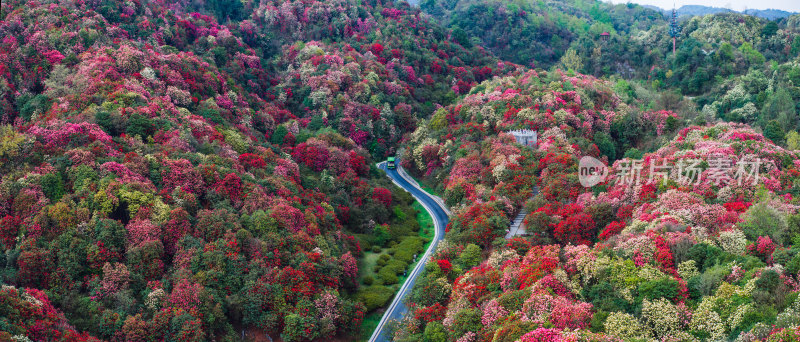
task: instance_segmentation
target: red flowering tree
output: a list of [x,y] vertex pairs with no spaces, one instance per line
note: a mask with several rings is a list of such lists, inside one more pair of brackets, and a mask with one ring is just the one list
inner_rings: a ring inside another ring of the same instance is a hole
[[235,173],[228,173],[223,180],[216,184],[215,189],[218,193],[226,195],[233,203],[239,203],[242,193],[242,181],[240,177]]
[[392,196],[391,192],[387,189],[381,187],[377,187],[373,189],[372,198],[373,200],[382,204],[387,207],[390,207],[392,204]]
[[263,168],[267,165],[263,158],[255,154],[249,153],[244,153],[239,156],[239,162],[251,168]]
[[202,193],[203,183],[199,173],[194,168],[193,164],[185,159],[180,159],[176,160],[168,160],[164,162],[164,167],[161,175],[166,189],[171,189],[178,187],[188,192],[196,193]]
[[607,225],[597,238],[603,241],[607,240],[615,235],[619,234],[625,227],[625,223],[620,221],[613,221]]
[[583,207],[578,204],[573,203],[562,206],[556,214],[563,218],[553,226],[553,237],[559,242],[564,244],[568,243],[579,244],[591,244],[596,232],[596,225],[591,216],[583,211]]
[[4,249],[12,249],[15,245],[18,232],[21,221],[20,217],[8,215],[0,219],[0,241],[3,245]]
[[505,213],[499,209],[497,203],[491,202],[487,203],[477,203],[470,206],[463,211],[455,215],[452,220],[448,225],[448,231],[454,232],[454,240],[466,243],[476,243],[484,247],[489,247],[495,238],[503,236],[510,223]]
[[170,212],[168,221],[164,224],[162,237],[164,245],[168,253],[173,254],[176,250],[176,244],[180,238],[192,232],[189,213],[181,207],[174,209]]

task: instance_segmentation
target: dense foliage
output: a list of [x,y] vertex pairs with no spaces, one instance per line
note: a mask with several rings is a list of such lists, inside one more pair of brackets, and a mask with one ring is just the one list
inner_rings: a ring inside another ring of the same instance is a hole
[[[663,95],[662,105],[702,124],[721,118],[725,120],[754,124],[764,129],[775,119],[783,129],[773,124],[771,139],[783,140],[780,130],[785,134],[799,129],[793,119],[800,106],[800,70],[795,60],[800,50],[800,16],[795,15],[773,21],[739,13],[722,13],[713,15],[681,17],[675,54],[669,32],[669,19],[657,11],[633,4],[615,5],[608,3],[577,0],[573,1],[534,2],[426,0],[420,3],[421,9],[452,29],[454,39],[465,44],[484,45],[503,59],[526,65],[548,68],[556,66],[597,76],[612,75],[640,81],[649,88],[671,90]],[[672,90],[696,97],[697,108],[680,103],[680,95],[673,95]]]
[[[412,135],[406,159],[409,168],[440,184],[445,200],[454,211],[446,241],[428,264],[409,301],[415,314],[400,321],[395,341],[555,341],[682,340],[793,341],[796,337],[800,262],[797,193],[798,175],[797,152],[779,147],[748,126],[731,122],[678,129],[682,119],[672,111],[639,111],[644,102],[612,92],[613,84],[589,77],[531,71],[479,85],[460,102],[439,111]],[[577,161],[584,154],[614,161],[607,181],[587,189],[578,184]],[[527,201],[527,236],[503,239],[509,219],[529,196],[535,183],[539,194]],[[632,148],[613,158],[617,144],[634,130],[639,138],[659,141],[662,147],[650,154]],[[713,169],[720,158],[728,158],[732,166],[758,158],[758,180],[735,181],[739,168]],[[686,184],[675,179],[692,176],[679,170],[653,171],[649,165],[678,165],[696,161],[704,167],[695,172],[701,181]],[[519,146],[506,132],[519,127],[541,131],[537,148]],[[644,160],[638,186],[620,182],[624,169],[634,159]],[[509,191],[502,184],[524,179]]]
[[[3,254],[1,281],[27,291],[44,290],[49,311],[61,310],[55,325],[63,339],[96,337],[117,340],[206,340],[270,334],[291,341],[355,335],[367,310],[377,308],[363,294],[358,263],[375,232],[392,231],[380,243],[422,246],[421,238],[405,241],[417,231],[400,217],[415,216],[407,196],[396,192],[371,166],[372,156],[384,157],[405,131],[415,128],[418,116],[495,73],[483,64],[494,60],[478,48],[468,50],[445,41],[445,33],[406,5],[317,2],[249,3],[212,1],[199,8],[195,2],[3,1],[0,79],[2,116],[0,130],[0,231]],[[38,339],[35,326],[8,322],[16,335]],[[402,274],[411,262],[401,257],[392,272]]]
[[[399,151],[402,166],[441,196],[452,213],[446,235],[407,298],[408,315],[391,329],[398,341],[795,341],[800,339],[800,133],[800,15],[773,21],[736,13],[682,18],[674,55],[665,16],[637,5],[578,0],[541,2],[425,0],[416,7],[397,1],[87,0],[3,0],[0,13],[0,341],[192,341],[278,338],[283,341],[354,340],[371,333],[360,328],[375,322],[433,236],[433,227],[411,196],[394,186],[374,164]],[[593,156],[611,166],[608,179],[588,189],[580,185],[577,166],[582,156]],[[721,158],[735,167],[758,160],[756,182],[732,181],[746,169],[718,169]],[[619,183],[633,159],[645,162],[635,186]],[[509,132],[520,128],[538,132],[538,144],[522,147]],[[524,208],[526,234],[505,239],[511,220]],[[657,171],[651,165],[699,165],[700,169]]]

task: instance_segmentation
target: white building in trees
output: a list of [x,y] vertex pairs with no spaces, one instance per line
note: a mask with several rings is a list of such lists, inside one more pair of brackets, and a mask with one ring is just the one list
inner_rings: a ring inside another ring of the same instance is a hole
[[518,143],[527,146],[535,147],[537,143],[537,131],[533,130],[525,129],[517,130],[507,132],[513,135]]

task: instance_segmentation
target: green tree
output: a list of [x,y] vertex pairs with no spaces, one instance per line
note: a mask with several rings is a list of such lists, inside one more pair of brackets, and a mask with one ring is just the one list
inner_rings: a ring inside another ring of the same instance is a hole
[[12,158],[14,158],[20,155],[21,146],[26,140],[24,135],[17,133],[13,126],[7,125],[0,125],[0,164],[5,164]]
[[219,18],[220,23],[224,23],[227,19],[235,21],[241,19],[244,6],[240,0],[206,0],[206,5],[215,13],[217,18]]
[[765,120],[778,120],[778,123],[784,128],[788,130],[795,129],[797,126],[797,115],[795,109],[795,105],[789,92],[785,88],[781,87],[771,96],[770,96],[764,106],[763,115]]
[[126,134],[133,136],[140,136],[143,138],[150,136],[155,132],[155,127],[151,120],[145,117],[140,114],[136,113],[131,116],[128,122],[128,126],[126,130]]
[[284,322],[285,326],[281,336],[283,340],[288,342],[293,341],[302,341],[313,340],[317,338],[319,334],[318,326],[314,317],[305,316],[301,316],[297,314],[290,314],[285,317]]
[[793,130],[789,132],[788,132],[786,136],[786,141],[787,149],[792,150],[796,150],[800,149],[800,135],[797,131]]
[[432,321],[426,325],[423,336],[423,342],[446,342],[448,339],[448,333],[446,328],[440,322],[436,321]]
[[324,118],[320,115],[316,115],[311,118],[311,119],[307,127],[310,131],[314,132],[323,127],[324,125]]
[[800,36],[795,36],[791,46],[790,53],[791,55],[795,56],[799,54],[800,54]]
[[480,247],[474,244],[468,244],[465,248],[460,255],[458,260],[461,265],[464,269],[468,269],[477,265],[481,262],[481,251]]
[[470,42],[468,34],[461,28],[457,26],[453,28],[452,32],[452,36],[455,41],[464,47],[468,49],[472,47],[472,43]]
[[674,299],[678,294],[679,283],[675,280],[670,278],[665,278],[658,280],[654,280],[642,283],[638,288],[638,292],[641,299],[653,300],[659,298]]
[[452,327],[452,332],[453,336],[462,336],[468,332],[476,332],[480,331],[483,326],[481,322],[481,312],[476,309],[465,309],[458,312],[455,317],[454,323]]
[[768,24],[763,27],[762,32],[762,36],[769,38],[770,37],[774,35],[775,35],[779,28],[776,22],[772,21],[771,20]]
[[285,126],[282,125],[277,127],[273,133],[270,138],[270,142],[274,144],[279,145],[283,144],[285,136],[289,133]]
[[101,126],[106,132],[113,136],[119,135],[119,131],[115,125],[111,115],[108,111],[100,111],[96,112],[95,116],[95,120],[97,124]]
[[374,228],[373,235],[375,240],[375,244],[380,246],[385,247],[389,240],[391,240],[391,235],[385,225],[379,225]]
[[597,132],[594,137],[594,142],[602,154],[608,157],[609,162],[616,160],[616,149],[613,142],[608,134],[603,132]]
[[782,144],[784,140],[784,136],[785,134],[783,129],[780,123],[776,120],[770,120],[764,129],[764,136],[772,141],[777,144]]
[[751,65],[760,65],[764,63],[766,59],[762,54],[753,48],[752,44],[745,42],[739,48],[740,51],[746,58]]
[[574,49],[568,49],[562,57],[560,61],[561,65],[567,70],[570,70],[576,72],[580,72],[583,67],[583,62],[581,57],[577,53]]
[[720,47],[718,50],[716,55],[719,61],[720,62],[724,63],[733,61],[734,57],[733,51],[733,47],[730,43],[726,42],[724,42]]
[[66,192],[62,178],[60,173],[49,173],[41,177],[41,182],[42,190],[47,197],[53,202],[57,202]]
[[740,226],[748,239],[754,241],[761,236],[770,236],[772,240],[779,244],[783,242],[783,237],[788,228],[788,224],[786,216],[776,209],[770,206],[765,202],[761,202],[750,207],[742,216],[743,221]]
[[18,97],[17,98],[16,102],[19,112],[23,119],[30,120],[34,113],[41,114],[45,113],[49,108],[52,102],[48,96],[44,94],[39,94],[35,96],[31,94],[25,94]]
[[625,153],[623,157],[623,158],[638,159],[642,159],[643,157],[643,152],[635,148],[629,148]]

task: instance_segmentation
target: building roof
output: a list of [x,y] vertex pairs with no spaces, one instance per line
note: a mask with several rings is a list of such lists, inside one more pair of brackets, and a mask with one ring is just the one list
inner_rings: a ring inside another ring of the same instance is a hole
[[608,32],[605,32],[601,33],[601,36],[610,36],[610,33]]
[[538,131],[526,129],[520,129],[518,130],[514,130],[507,132],[509,133],[516,136],[536,136]]

